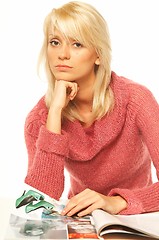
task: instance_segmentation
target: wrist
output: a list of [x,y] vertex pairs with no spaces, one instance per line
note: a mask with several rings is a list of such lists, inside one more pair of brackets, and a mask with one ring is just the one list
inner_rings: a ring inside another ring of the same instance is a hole
[[117,208],[116,212],[118,213],[127,208],[127,201],[125,199],[118,195],[119,196],[114,196],[115,199],[116,197],[117,204]]
[[62,109],[58,107],[55,107],[51,106],[49,110],[48,115],[46,122],[46,127],[49,131],[59,134],[61,134],[61,121]]
[[51,105],[49,109],[49,112],[54,113],[61,113],[63,109],[63,107],[61,106],[55,105]]

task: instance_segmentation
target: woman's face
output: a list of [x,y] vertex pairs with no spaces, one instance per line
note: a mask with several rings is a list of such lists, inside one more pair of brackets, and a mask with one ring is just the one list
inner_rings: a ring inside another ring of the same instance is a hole
[[50,68],[52,72],[56,79],[57,80],[59,80],[74,81],[79,83],[86,80],[87,82],[95,79],[95,74],[94,70],[95,64],[99,66],[99,59],[97,55],[97,54],[93,48],[88,48],[73,39],[66,39],[59,31],[55,31],[55,35],[51,34],[49,36],[49,41],[47,51],[48,60]]

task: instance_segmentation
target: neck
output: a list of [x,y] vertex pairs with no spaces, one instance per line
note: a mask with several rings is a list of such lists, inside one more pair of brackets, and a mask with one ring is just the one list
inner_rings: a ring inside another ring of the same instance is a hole
[[92,96],[91,94],[88,98],[88,96],[87,94],[84,96],[87,96],[87,97],[82,97],[82,98],[79,97],[75,99],[74,103],[77,111],[81,118],[82,125],[85,127],[87,127],[91,125],[92,123],[92,118],[93,120],[92,115],[93,117],[92,109],[92,105],[93,99],[92,101]]
[[89,112],[91,108],[92,110],[93,96],[93,87],[92,85],[88,85],[83,88],[79,86],[79,90],[74,100],[75,106],[76,104],[77,109],[82,109],[80,110],[87,111],[89,108]]
[[89,94],[86,90],[85,94],[77,94],[79,95],[75,98],[74,103],[78,111],[83,112],[90,112],[92,111],[93,95],[93,94],[89,92]]

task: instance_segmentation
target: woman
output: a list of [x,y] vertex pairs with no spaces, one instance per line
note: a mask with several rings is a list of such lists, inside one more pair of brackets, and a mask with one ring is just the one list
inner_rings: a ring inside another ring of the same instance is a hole
[[48,88],[46,93],[27,116],[25,126],[25,137],[28,154],[28,170],[25,182],[29,185],[45,193],[54,199],[59,199],[64,189],[64,167],[69,171],[71,185],[69,193],[69,200],[62,214],[70,216],[77,214],[81,216],[91,213],[95,209],[100,208],[112,214],[131,214],[159,211],[159,183],[152,183],[151,172],[151,160],[154,164],[159,174],[159,120],[159,107],[151,92],[143,86],[123,77],[119,76],[111,70],[111,49],[108,28],[106,22],[97,10],[90,5],[80,2],[70,2],[57,9],[53,9],[46,18],[44,24],[44,40],[39,60],[39,66],[44,65],[48,81]]

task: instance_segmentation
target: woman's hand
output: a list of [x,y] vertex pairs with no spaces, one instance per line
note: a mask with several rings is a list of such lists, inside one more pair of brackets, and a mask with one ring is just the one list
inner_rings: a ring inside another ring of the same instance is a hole
[[62,80],[57,80],[55,84],[54,95],[50,106],[46,123],[46,127],[48,130],[58,134],[61,134],[61,120],[62,112],[63,108],[65,108],[69,102],[69,101],[74,99],[78,91],[78,87],[77,83],[73,82],[70,82]]
[[73,82],[66,81],[62,80],[56,80],[55,85],[54,92],[54,96],[51,103],[51,108],[62,109],[67,106],[68,102],[71,100],[73,100],[76,95],[78,91],[78,87],[77,83]]
[[76,214],[81,217],[82,216],[89,214],[94,210],[97,209],[102,209],[107,212],[111,214],[118,214],[119,212],[127,207],[127,203],[122,197],[118,196],[106,196],[89,189],[85,189],[85,190],[71,198],[64,209],[61,214],[64,215],[72,216],[72,215]]

